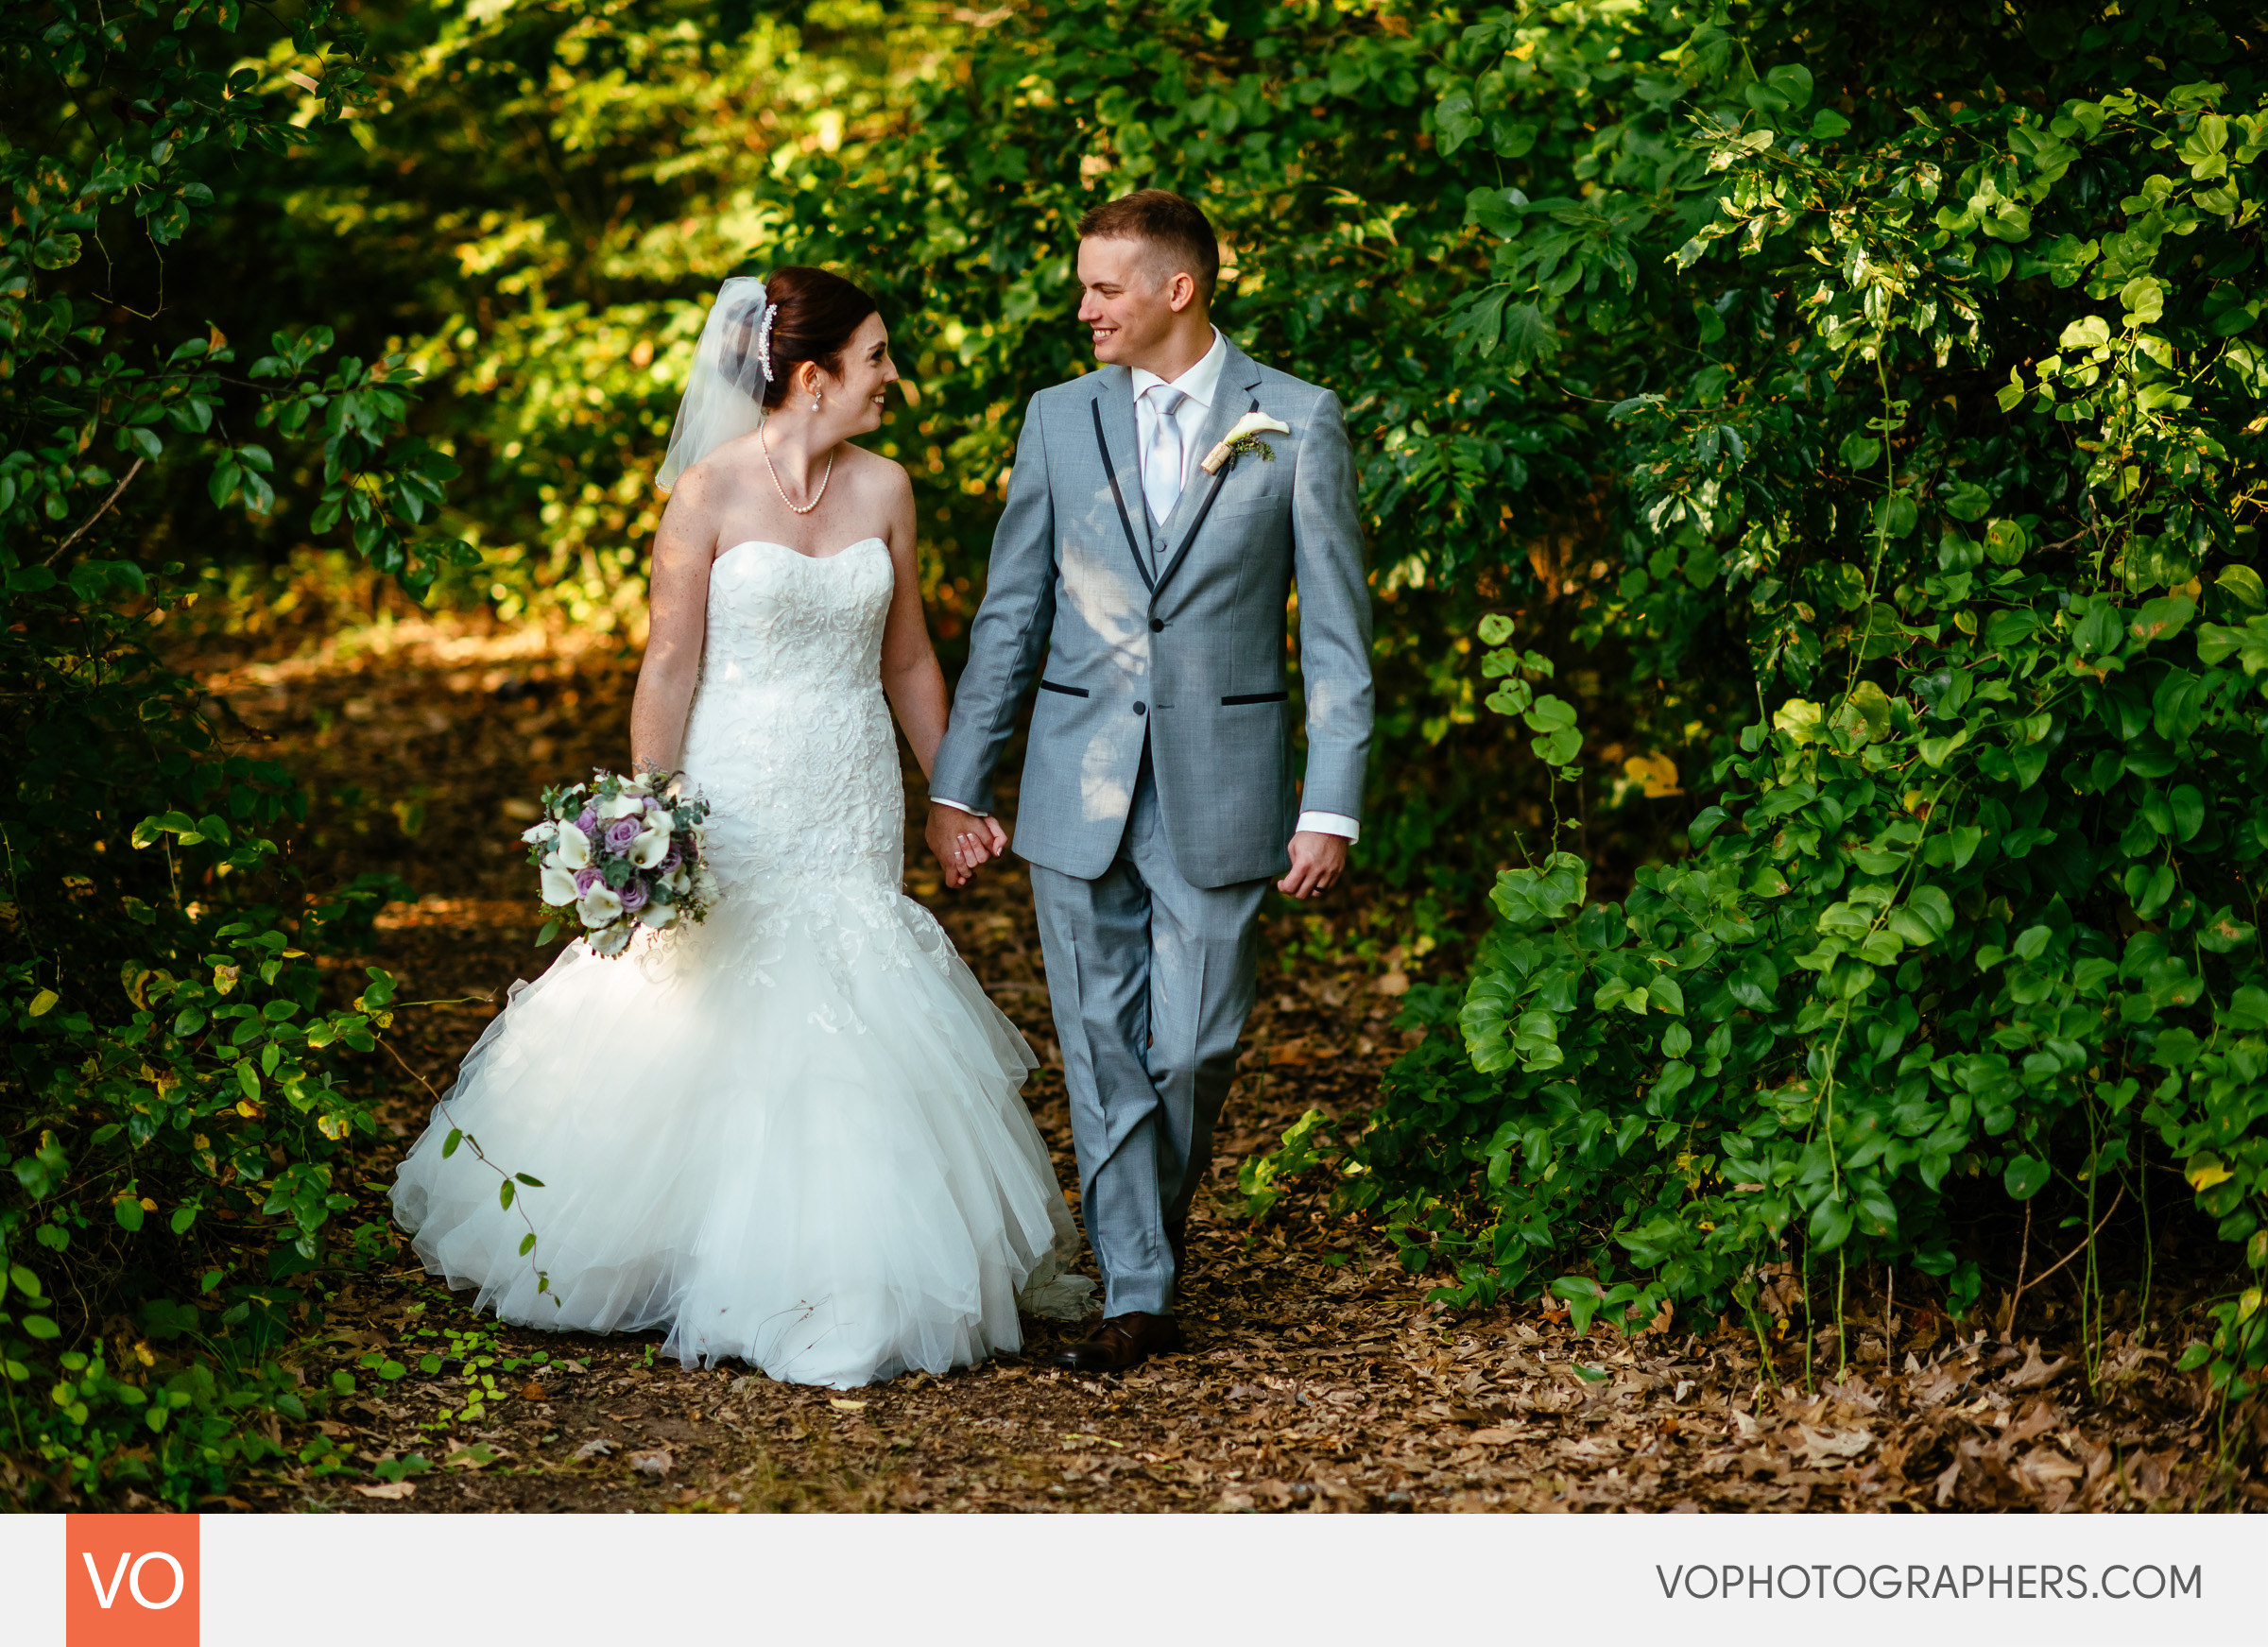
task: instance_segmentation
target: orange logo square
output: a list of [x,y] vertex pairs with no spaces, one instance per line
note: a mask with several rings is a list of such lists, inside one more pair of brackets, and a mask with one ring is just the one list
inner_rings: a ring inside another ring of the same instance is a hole
[[198,1647],[199,1640],[199,1518],[193,1515],[67,1515],[66,1518],[66,1647]]

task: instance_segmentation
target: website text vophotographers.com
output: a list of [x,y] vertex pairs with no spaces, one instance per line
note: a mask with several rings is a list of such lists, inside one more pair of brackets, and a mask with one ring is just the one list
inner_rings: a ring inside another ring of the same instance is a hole
[[2202,1600],[2202,1565],[2109,1564],[2093,1577],[2085,1564],[1941,1565],[1817,1563],[1754,1566],[1730,1563],[1654,1568],[1665,1600]]

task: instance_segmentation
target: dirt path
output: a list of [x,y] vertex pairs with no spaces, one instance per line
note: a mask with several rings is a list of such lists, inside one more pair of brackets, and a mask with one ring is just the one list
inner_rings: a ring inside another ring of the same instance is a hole
[[[1423,1304],[1424,1286],[1359,1233],[1298,1211],[1257,1230],[1232,1217],[1236,1165],[1309,1107],[1358,1107],[1401,1043],[1372,972],[1281,962],[1296,917],[1280,915],[1209,1194],[1199,1196],[1184,1309],[1193,1350],[1105,1381],[1044,1368],[1064,1330],[1035,1322],[1022,1357],[846,1394],[776,1384],[741,1370],[689,1371],[656,1357],[660,1334],[609,1338],[513,1330],[473,1316],[402,1255],[324,1300],[325,1334],[302,1369],[311,1384],[349,1371],[362,1387],[318,1426],[355,1467],[328,1477],[299,1468],[248,1488],[247,1507],[344,1509],[1128,1509],[2260,1507],[2268,1489],[2221,1473],[2189,1379],[2173,1375],[2163,1347],[2117,1342],[2091,1395],[2065,1355],[1950,1334],[1943,1318],[1903,1312],[1859,1337],[1850,1376],[1807,1394],[1762,1370],[1754,1340],[1706,1322],[1624,1339],[1521,1307],[1459,1317]],[[315,791],[305,871],[317,886],[391,869],[421,895],[380,919],[366,963],[395,970],[407,999],[480,998],[404,1014],[392,1035],[404,1067],[440,1088],[511,982],[543,965],[517,832],[540,786],[621,756],[632,677],[618,658],[523,634],[479,635],[418,625],[366,632],[293,660],[246,664],[209,652],[196,660],[224,722],[298,771]],[[948,896],[920,858],[908,879],[1049,1066],[1027,1094],[1066,1184],[1077,1181],[1026,886],[1017,873]],[[393,1162],[424,1124],[429,1095],[396,1068],[382,1146],[362,1163],[359,1217],[380,1220]]]

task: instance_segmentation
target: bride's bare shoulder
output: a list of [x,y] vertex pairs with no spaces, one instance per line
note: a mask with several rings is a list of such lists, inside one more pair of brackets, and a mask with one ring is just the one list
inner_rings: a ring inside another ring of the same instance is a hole
[[911,490],[910,476],[902,465],[895,460],[855,445],[846,443],[843,449],[846,478],[852,480],[862,491],[870,489],[874,496],[896,497]]
[[729,499],[741,490],[763,459],[757,435],[753,433],[724,442],[682,472],[672,497],[684,496],[689,503],[711,504]]

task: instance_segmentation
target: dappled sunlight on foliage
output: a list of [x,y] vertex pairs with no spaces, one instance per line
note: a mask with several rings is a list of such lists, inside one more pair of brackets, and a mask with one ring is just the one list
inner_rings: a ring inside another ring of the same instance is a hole
[[[2149,1212],[2213,1220],[2233,1281],[2191,1323],[2180,1364],[2242,1402],[2266,1367],[2268,996],[2256,921],[2263,761],[2257,473],[2266,379],[2254,342],[2268,109],[2204,8],[2140,9],[2035,54],[1992,22],[1910,58],[1864,49],[1901,9],[1762,7],[1707,24],[1664,7],[1590,24],[1630,44],[1667,27],[1626,92],[1631,122],[1600,129],[1566,172],[1534,136],[1555,98],[1551,31],[1498,13],[1469,33],[1439,120],[1512,180],[1468,197],[1498,245],[1494,283],[1452,321],[1461,346],[1543,370],[1577,350],[1620,350],[1631,389],[1604,417],[1634,553],[1598,621],[1658,643],[1665,674],[1754,670],[1749,724],[1715,743],[1683,860],[1641,868],[1624,901],[1594,902],[1587,854],[1550,841],[1497,881],[1494,927],[1464,993],[1418,1002],[1435,1036],[1389,1075],[1373,1132],[1344,1139],[1342,1204],[1377,1209],[1461,1303],[1543,1291],[1587,1318],[1646,1319],[1666,1304],[1755,1312],[1767,1267],[1795,1262],[1806,1307],[1841,1323],[1846,1277],[1862,1265],[1910,1265],[1956,1317],[1995,1293],[2002,1329],[2051,1263],[2078,1298],[2095,1364],[2112,1288],[2150,1284]],[[1578,778],[1587,728],[1507,621],[1490,620],[1486,670],[1542,764]],[[2131,1270],[2113,1275],[2095,1238],[2122,1211],[2144,1235]],[[1641,337],[1613,297],[1654,283],[1677,291]],[[2023,1206],[2020,1244],[1977,1239],[1999,1196]],[[2178,15],[2193,58],[2146,59]],[[1746,642],[1735,656],[1701,644],[1717,626]],[[1322,1158],[1303,1136],[1280,1165]]]

